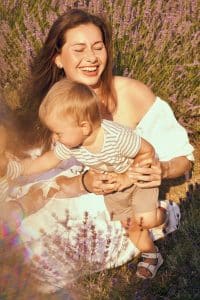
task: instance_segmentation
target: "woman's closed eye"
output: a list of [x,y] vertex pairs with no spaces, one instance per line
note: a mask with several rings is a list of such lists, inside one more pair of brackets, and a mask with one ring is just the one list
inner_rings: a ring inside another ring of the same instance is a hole
[[96,46],[94,47],[93,48],[94,51],[99,51],[103,50],[104,46]]
[[94,50],[98,50],[96,51],[104,49],[105,47],[103,42],[97,42],[99,43],[95,43],[92,48]]
[[[97,42],[99,43],[95,43],[90,49],[90,51],[100,51],[104,49],[105,47],[103,42]],[[73,49],[74,51],[79,53],[87,51],[89,48],[85,45],[77,45],[73,47]]]
[[73,50],[76,52],[81,52],[79,53],[84,52],[85,48],[74,48]]

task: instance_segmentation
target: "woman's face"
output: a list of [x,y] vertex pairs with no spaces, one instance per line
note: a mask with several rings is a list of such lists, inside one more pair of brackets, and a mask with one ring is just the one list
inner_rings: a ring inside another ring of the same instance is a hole
[[72,29],[67,30],[65,38],[66,42],[62,48],[61,54],[57,55],[55,62],[58,67],[64,69],[66,75],[69,80],[76,81],[87,85],[94,89],[99,88],[100,79],[101,75],[105,68],[107,60],[107,52],[105,47],[100,29],[92,23],[80,25]]

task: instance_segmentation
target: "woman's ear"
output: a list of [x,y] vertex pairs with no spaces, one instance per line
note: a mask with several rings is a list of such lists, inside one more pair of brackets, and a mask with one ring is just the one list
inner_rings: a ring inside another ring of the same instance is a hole
[[84,136],[89,136],[87,135],[91,134],[92,130],[92,128],[91,124],[87,121],[82,121],[80,125],[80,126],[82,129],[82,131]]
[[55,63],[58,68],[61,69],[63,68],[61,61],[60,55],[58,54],[55,59]]

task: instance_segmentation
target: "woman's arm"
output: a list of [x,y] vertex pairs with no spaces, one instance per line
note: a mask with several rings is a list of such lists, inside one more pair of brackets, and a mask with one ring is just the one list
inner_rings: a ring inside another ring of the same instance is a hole
[[181,157],[177,157],[165,162],[160,162],[161,164],[161,175],[163,179],[171,179],[179,177],[184,175],[191,170],[192,166],[192,162],[189,160],[184,156],[179,156]]

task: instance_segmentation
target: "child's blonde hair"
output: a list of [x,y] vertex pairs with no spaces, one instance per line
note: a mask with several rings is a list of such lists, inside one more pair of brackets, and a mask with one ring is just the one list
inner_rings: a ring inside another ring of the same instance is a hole
[[40,106],[39,111],[39,116],[42,122],[46,124],[47,119],[58,117],[59,118],[70,116],[74,118],[78,125],[83,121],[87,120],[89,122],[93,125],[99,125],[101,121],[101,118],[99,106],[98,99],[95,93],[87,86],[81,83],[75,82],[70,81],[66,79],[62,79],[53,85],[43,100]]

